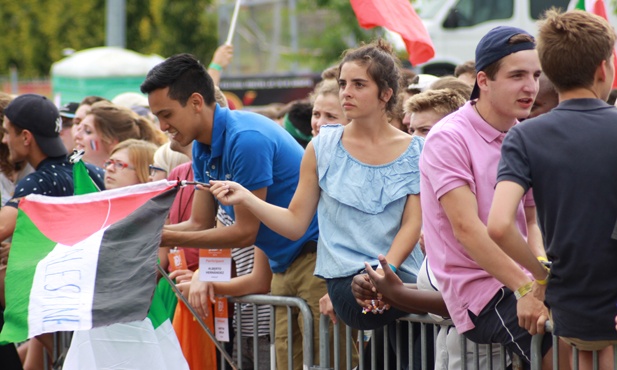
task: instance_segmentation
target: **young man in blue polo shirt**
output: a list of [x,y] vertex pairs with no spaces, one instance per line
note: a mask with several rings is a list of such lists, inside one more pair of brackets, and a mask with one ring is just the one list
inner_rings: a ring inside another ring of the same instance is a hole
[[[162,129],[181,145],[193,144],[193,167],[196,181],[205,182],[212,180],[233,180],[243,185],[261,199],[282,207],[288,206],[297,186],[303,149],[284,129],[266,117],[250,112],[230,110],[215,104],[213,82],[202,64],[191,55],[181,54],[171,57],[151,70],[141,87],[142,92],[148,94],[151,111],[158,117]],[[226,213],[234,219],[235,224],[222,228],[214,228],[217,205],[214,198],[207,189],[199,187],[194,196],[192,213],[189,221],[164,227],[161,246],[182,246],[204,248],[239,248],[255,245],[262,249],[268,257],[273,274],[271,289],[273,295],[297,296],[306,300],[313,312],[315,327],[314,333],[318,333],[319,311],[319,299],[326,294],[325,282],[313,275],[315,264],[318,233],[316,216],[303,237],[294,242],[273,232],[242,206],[222,206]],[[277,363],[279,368],[287,368],[287,311],[284,306],[276,309],[276,333]],[[294,368],[302,368],[301,334],[296,330],[294,334]],[[319,350],[315,344],[315,354]]]

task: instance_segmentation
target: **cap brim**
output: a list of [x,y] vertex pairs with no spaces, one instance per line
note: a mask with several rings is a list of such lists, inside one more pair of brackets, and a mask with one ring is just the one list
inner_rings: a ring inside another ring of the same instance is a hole
[[34,135],[37,144],[43,153],[49,157],[53,157],[66,156],[68,152],[62,140],[59,136],[57,137],[47,137],[39,135]]
[[75,118],[75,113],[63,112],[59,112],[59,115],[62,117],[68,118],[72,119]]
[[472,92],[470,96],[470,100],[473,100],[479,98],[479,96],[480,90],[476,80],[476,83],[475,81],[474,86]]

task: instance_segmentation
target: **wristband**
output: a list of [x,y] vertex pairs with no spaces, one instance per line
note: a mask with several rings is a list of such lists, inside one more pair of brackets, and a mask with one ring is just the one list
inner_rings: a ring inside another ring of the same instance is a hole
[[547,275],[545,279],[536,279],[536,282],[540,285],[547,285],[550,275],[550,263],[546,257],[542,256],[538,256],[537,259],[542,265],[546,271]]
[[217,63],[211,62],[208,67],[208,69],[212,69],[216,70],[220,72],[223,70],[223,67]]
[[533,283],[533,281],[532,281],[525,284],[516,290],[514,293],[517,300],[521,299],[523,297],[532,291]]
[[[392,264],[388,264],[391,269],[395,274],[397,270],[397,268]],[[377,269],[382,269],[382,268],[381,264],[377,266]]]
[[548,279],[549,281],[550,273],[549,275],[548,273],[546,278],[541,280],[537,279],[536,278],[536,282],[540,285],[544,285],[543,286],[548,284]]
[[537,259],[543,266],[547,271],[548,272],[550,272],[550,269],[551,263],[546,257],[542,256],[538,256]]

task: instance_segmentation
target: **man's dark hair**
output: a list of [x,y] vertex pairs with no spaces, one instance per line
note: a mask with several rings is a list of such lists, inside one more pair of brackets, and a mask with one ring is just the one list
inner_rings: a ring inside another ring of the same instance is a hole
[[149,71],[145,80],[140,87],[142,93],[149,94],[155,90],[169,87],[168,96],[172,99],[179,101],[182,106],[185,106],[190,96],[194,93],[199,93],[203,98],[207,105],[212,105],[215,101],[213,81],[206,71],[205,67],[193,56],[185,53],[172,56],[156,66]]

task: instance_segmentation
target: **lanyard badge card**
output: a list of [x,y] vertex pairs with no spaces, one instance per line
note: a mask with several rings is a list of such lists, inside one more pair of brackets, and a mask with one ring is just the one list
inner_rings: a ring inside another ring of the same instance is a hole
[[215,318],[215,335],[217,340],[223,342],[229,342],[229,324],[228,303],[227,298],[223,297],[215,297],[215,310],[214,314]]
[[180,249],[180,250],[176,247],[169,252],[168,256],[170,271],[180,270],[184,270],[188,269],[185,255],[184,250]]
[[200,249],[199,254],[199,277],[200,281],[222,282],[231,280],[231,249]]

